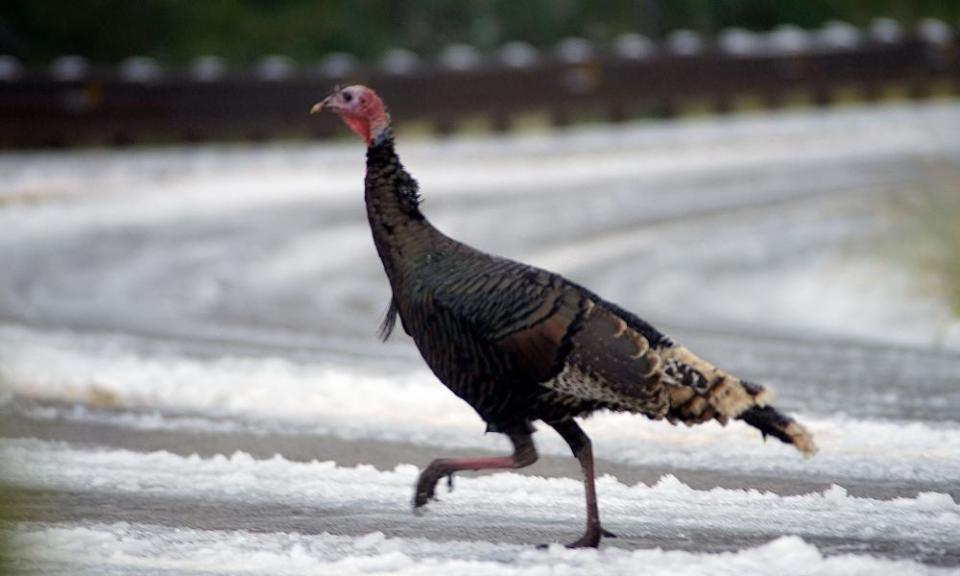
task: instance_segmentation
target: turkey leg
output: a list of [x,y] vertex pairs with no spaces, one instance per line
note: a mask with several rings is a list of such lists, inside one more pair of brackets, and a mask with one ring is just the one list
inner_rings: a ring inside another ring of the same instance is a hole
[[616,537],[616,535],[603,529],[600,523],[595,485],[594,467],[591,442],[589,438],[574,420],[570,419],[561,422],[549,423],[564,439],[570,447],[574,455],[580,463],[583,475],[586,498],[586,531],[581,538],[566,546],[570,548],[597,547],[602,537]]
[[499,469],[515,469],[525,467],[534,463],[538,456],[531,436],[528,432],[508,434],[514,448],[513,454],[509,456],[481,458],[447,459],[443,458],[432,461],[421,473],[417,482],[414,500],[414,510],[418,509],[424,505],[430,500],[435,499],[435,487],[439,480],[445,477],[449,477],[452,487],[452,476],[454,472],[468,470],[473,471]]

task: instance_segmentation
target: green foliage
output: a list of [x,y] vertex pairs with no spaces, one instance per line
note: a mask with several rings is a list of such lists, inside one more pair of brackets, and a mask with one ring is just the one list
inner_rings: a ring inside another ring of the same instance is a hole
[[931,200],[932,204],[928,222],[929,224],[928,233],[932,234],[941,245],[938,258],[935,262],[935,268],[942,277],[943,289],[948,300],[951,305],[955,316],[960,317],[960,189],[954,188],[943,192]]
[[933,280],[934,290],[947,300],[955,316],[960,317],[960,174],[946,164],[933,166],[929,186],[915,190],[893,202],[891,206],[896,220],[901,226],[902,233],[898,234],[893,242],[894,254],[898,254],[923,277]]
[[181,63],[202,54],[216,54],[241,64],[266,54],[282,53],[301,61],[312,61],[332,51],[345,51],[368,59],[391,47],[402,47],[429,54],[452,42],[466,42],[487,50],[507,41],[521,40],[545,47],[569,35],[605,40],[625,31],[639,31],[656,37],[676,28],[692,28],[708,34],[733,25],[761,31],[786,22],[810,28],[834,18],[862,25],[875,16],[892,16],[910,25],[920,17],[937,17],[953,23],[960,22],[960,0],[793,0],[775,3],[768,0],[486,0],[358,0],[128,0],[5,0],[0,17],[0,53],[10,52],[31,63],[44,63],[61,54],[80,54],[100,63],[112,63],[132,55],[149,55],[166,62]]

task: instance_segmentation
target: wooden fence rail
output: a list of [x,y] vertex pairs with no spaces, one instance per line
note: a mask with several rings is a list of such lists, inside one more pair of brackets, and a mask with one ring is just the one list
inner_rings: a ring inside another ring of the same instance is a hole
[[229,70],[217,57],[202,57],[187,69],[166,70],[149,58],[133,58],[114,69],[91,68],[81,57],[62,57],[43,70],[24,70],[14,58],[0,56],[0,148],[148,142],[331,136],[341,129],[338,124],[309,118],[306,110],[336,84],[367,82],[383,94],[396,121],[425,121],[441,132],[451,131],[463,117],[486,118],[494,130],[506,130],[520,114],[547,112],[552,123],[562,126],[587,113],[614,121],[640,116],[672,116],[691,104],[723,114],[735,108],[740,98],[749,98],[755,106],[779,108],[798,96],[823,107],[841,98],[877,99],[891,85],[913,98],[924,98],[935,92],[960,93],[960,46],[957,31],[938,21],[925,21],[916,31],[906,35],[894,22],[879,19],[865,32],[837,22],[813,32],[786,27],[762,35],[731,29],[708,42],[691,32],[680,30],[658,45],[638,35],[625,35],[609,46],[598,46],[581,39],[569,39],[548,53],[520,43],[508,44],[495,54],[484,56],[469,46],[454,45],[429,61],[400,50],[387,53],[377,65],[361,65],[347,55],[332,55],[314,68],[301,68],[282,56],[266,57],[248,70]]

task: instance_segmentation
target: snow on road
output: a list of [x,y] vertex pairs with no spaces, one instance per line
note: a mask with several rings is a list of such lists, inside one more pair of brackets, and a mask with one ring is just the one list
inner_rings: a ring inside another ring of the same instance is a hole
[[785,537],[757,547],[727,553],[699,554],[679,551],[606,549],[601,551],[567,550],[557,545],[543,552],[526,546],[480,542],[450,541],[439,542],[423,539],[387,538],[377,531],[357,539],[327,534],[309,535],[283,533],[266,535],[241,531],[204,531],[121,524],[117,525],[68,526],[52,528],[26,525],[17,531],[13,542],[26,558],[43,548],[43,561],[24,563],[24,573],[32,573],[34,567],[44,575],[105,575],[135,573],[142,576],[213,573],[283,575],[350,574],[389,574],[397,576],[422,576],[438,574],[458,574],[468,576],[538,576],[554,574],[574,574],[635,575],[641,566],[644,574],[665,575],[714,576],[775,573],[784,576],[816,574],[879,576],[892,573],[901,576],[950,574],[950,569],[934,568],[910,561],[887,561],[869,556],[848,554],[826,557],[815,547],[796,537]]
[[[128,409],[214,415],[227,418],[237,429],[258,429],[273,433],[334,435],[343,438],[368,438],[442,447],[467,447],[508,450],[508,443],[499,435],[481,435],[483,425],[474,412],[419,366],[376,370],[319,363],[243,358],[191,359],[169,354],[143,358],[115,346],[81,352],[73,342],[20,330],[0,332],[0,377],[14,393],[37,398],[118,404]],[[960,477],[960,425],[948,423],[901,422],[800,413],[815,435],[822,452],[806,461],[791,448],[774,441],[763,443],[755,430],[737,421],[723,427],[713,422],[693,428],[651,422],[626,414],[598,414],[585,422],[585,428],[594,440],[597,457],[639,466],[674,466],[693,469],[787,473],[795,477],[876,479],[949,483]],[[181,420],[127,415],[119,422],[126,426],[158,428],[184,425]],[[554,434],[544,433],[537,436],[543,453],[566,455],[570,449]],[[83,418],[83,414],[54,411],[53,418]],[[194,418],[189,424],[201,430],[214,423]]]
[[[535,550],[530,543],[572,540],[582,524],[582,488],[574,467],[547,478],[509,473],[465,478],[423,517],[413,517],[408,505],[416,471],[407,457],[368,453],[371,442],[404,448],[420,463],[445,451],[503,452],[507,444],[430,375],[403,334],[384,345],[373,337],[388,294],[364,221],[361,197],[363,155],[356,145],[258,145],[0,155],[0,415],[0,481],[25,489],[23,506],[37,514],[12,532],[25,571],[40,574],[353,574],[487,574],[648,573],[925,574],[960,566],[960,327],[944,303],[877,247],[893,230],[885,218],[887,201],[926,188],[960,157],[960,105],[939,103],[570,130],[558,134],[400,143],[404,161],[424,186],[425,210],[443,230],[482,248],[560,271],[663,327],[708,359],[776,390],[779,404],[809,424],[822,450],[810,460],[738,423],[683,428],[625,415],[600,414],[584,423],[599,459],[620,471],[662,473],[660,480],[634,484],[609,476],[599,482],[601,512],[619,538],[598,551]],[[335,442],[350,449],[359,467],[289,458],[284,445]],[[544,459],[570,457],[559,437],[545,431],[535,436]],[[241,443],[258,437],[279,448],[272,459]],[[161,447],[143,448],[125,438],[154,432]],[[237,438],[229,451],[219,451],[212,435]]]
[[[202,499],[237,500],[254,505],[283,499],[287,504],[305,506],[319,502],[331,507],[350,506],[360,514],[403,515],[409,523],[439,521],[454,524],[468,518],[488,517],[507,524],[533,520],[546,523],[570,522],[571,528],[579,527],[583,494],[581,481],[565,478],[546,479],[506,473],[475,478],[457,478],[457,488],[443,497],[443,504],[431,504],[428,521],[410,516],[410,490],[417,478],[417,468],[405,464],[385,473],[366,466],[342,469],[332,462],[292,463],[280,457],[258,461],[243,453],[206,459],[159,452],[144,454],[120,450],[89,450],[32,440],[6,440],[0,448],[3,458],[23,464],[21,468],[4,470],[2,479],[12,485],[62,491],[91,490],[112,494],[185,495]],[[627,486],[608,476],[598,481],[609,528],[618,533],[702,529],[767,533],[776,530],[804,536],[845,536],[868,537],[887,532],[898,540],[921,542],[930,548],[955,546],[960,539],[960,505],[948,494],[926,492],[915,497],[884,500],[852,497],[837,484],[823,493],[786,496],[749,490],[714,489],[706,491],[692,490],[669,475],[653,486]],[[830,513],[830,523],[815,521],[824,512]]]
[[[459,480],[457,488],[423,518],[410,517],[408,498],[418,470],[408,465],[384,473],[370,467],[342,468],[331,462],[292,463],[280,457],[258,461],[242,453],[205,459],[161,453],[141,454],[124,451],[78,450],[54,443],[24,440],[3,442],[0,455],[23,464],[21,469],[4,471],[2,479],[15,485],[64,491],[89,490],[110,494],[185,495],[201,499],[238,500],[251,508],[281,499],[291,506],[350,507],[353,515],[407,516],[409,524],[452,529],[466,521],[508,525],[522,523],[577,524],[582,485],[574,479],[546,479],[507,474]],[[272,570],[282,573],[336,567],[327,563],[340,563],[343,569],[371,567],[403,575],[467,562],[466,573],[484,573],[499,567],[518,574],[535,573],[552,565],[621,571],[645,559],[652,570],[665,572],[685,557],[694,573],[711,573],[715,565],[732,559],[707,555],[668,556],[660,552],[535,552],[526,547],[452,542],[446,545],[413,539],[386,539],[377,532],[356,540],[333,536],[253,535],[243,532],[207,533],[175,531],[161,527],[120,525],[64,526],[25,525],[16,534],[16,541],[42,565],[55,567],[61,558],[84,564],[106,556],[107,564],[186,570],[227,570],[251,546],[266,563],[250,571]],[[807,538],[871,538],[879,534],[935,550],[952,547],[960,538],[960,506],[949,495],[933,493],[884,501],[851,497],[838,485],[822,493],[786,497],[754,491],[717,489],[696,492],[669,475],[653,486],[627,486],[608,476],[600,479],[598,489],[603,496],[608,527],[628,538],[631,533],[723,530],[733,536],[781,531]],[[794,569],[795,555],[808,557],[826,570],[846,563],[859,574],[924,569],[908,563],[880,563],[867,557],[824,560],[816,550],[798,537],[768,544],[787,556],[768,557],[763,548],[742,552],[746,566],[766,572],[777,568]],[[829,524],[818,521],[825,513],[831,515]],[[155,550],[162,542],[162,557]],[[520,564],[510,569],[502,563]],[[179,560],[171,566],[167,557]]]

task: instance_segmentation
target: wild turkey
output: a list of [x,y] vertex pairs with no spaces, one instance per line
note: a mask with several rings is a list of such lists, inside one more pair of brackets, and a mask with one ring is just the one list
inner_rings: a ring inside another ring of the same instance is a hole
[[436,377],[480,414],[490,431],[506,434],[515,448],[511,457],[434,460],[419,476],[414,495],[415,510],[433,498],[437,481],[461,470],[516,469],[536,461],[532,422],[540,420],[555,429],[567,442],[581,465],[586,487],[587,531],[570,547],[596,547],[602,536],[614,536],[601,527],[596,500],[591,442],[574,419],[599,410],[626,411],[690,425],[714,419],[723,424],[736,418],[811,455],[817,450],[811,436],[803,426],[765,403],[767,394],[763,387],[735,378],[689,352],[640,318],[557,274],[482,252],[449,238],[431,225],[419,208],[418,183],[405,171],[395,150],[389,116],[381,99],[370,89],[360,85],[338,89],[310,111],[333,110],[367,143],[365,199],[374,241],[392,289],[392,299],[380,333],[387,339],[398,317]]

